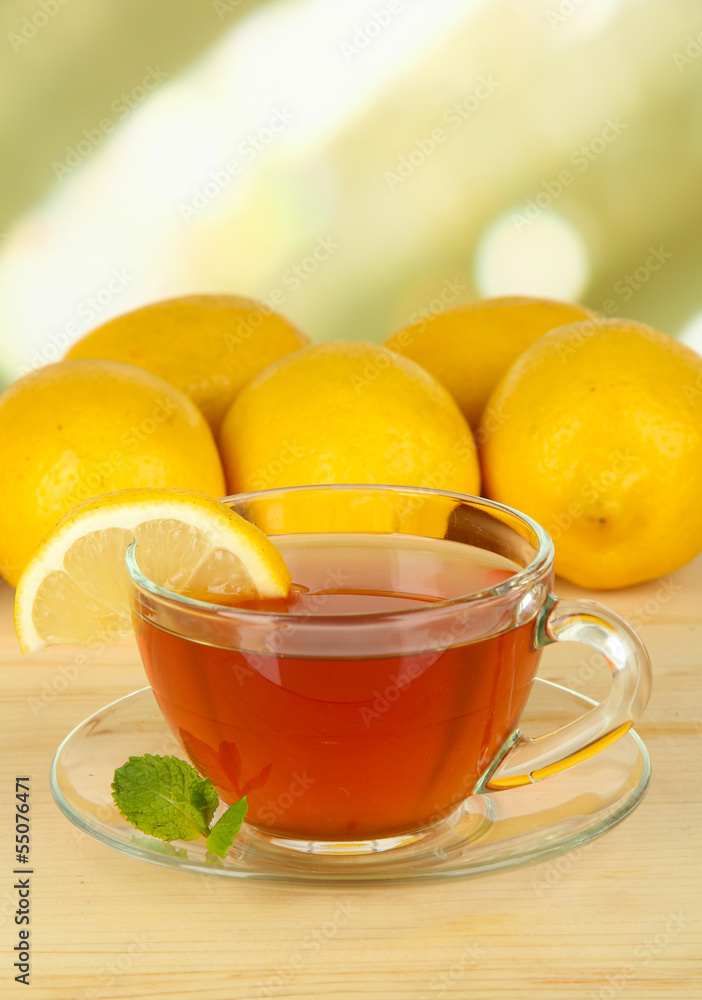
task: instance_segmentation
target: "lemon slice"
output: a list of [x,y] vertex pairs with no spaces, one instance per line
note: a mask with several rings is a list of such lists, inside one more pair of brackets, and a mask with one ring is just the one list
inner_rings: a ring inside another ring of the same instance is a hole
[[32,652],[57,644],[86,645],[111,641],[131,632],[131,585],[124,558],[127,547],[136,538],[138,566],[149,579],[167,589],[199,597],[284,597],[292,580],[281,555],[265,534],[219,501],[199,492],[163,489],[132,489],[103,495],[72,509],[48,535],[25,569],[18,584],[15,602],[15,625],[22,652]]

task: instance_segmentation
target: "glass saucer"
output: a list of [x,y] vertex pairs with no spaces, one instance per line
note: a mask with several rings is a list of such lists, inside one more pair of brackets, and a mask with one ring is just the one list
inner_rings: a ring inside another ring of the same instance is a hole
[[[150,688],[144,688],[108,705],[84,721],[66,737],[56,752],[51,771],[51,790],[60,809],[81,830],[105,844],[128,855],[163,866],[222,876],[300,881],[388,881],[480,875],[540,861],[569,850],[599,836],[626,817],[643,800],[650,778],[650,759],[642,740],[632,731],[595,756],[566,771],[528,786],[471,796],[454,813],[419,840],[384,852],[348,856],[309,854],[274,845],[245,824],[224,861],[207,854],[204,841],[164,843],[140,833],[122,819],[111,799],[113,771],[132,755],[182,753],[162,717]],[[520,725],[531,737],[550,730],[583,714],[595,704],[585,696],[548,681],[537,678]]]

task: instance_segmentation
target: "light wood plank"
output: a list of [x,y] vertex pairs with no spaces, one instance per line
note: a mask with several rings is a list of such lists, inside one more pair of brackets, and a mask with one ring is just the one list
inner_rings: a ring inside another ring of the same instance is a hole
[[[76,667],[76,650],[55,650],[40,656],[21,658],[11,624],[12,590],[0,585],[0,662],[5,690],[0,707],[1,786],[6,794],[0,910],[5,968],[2,996],[14,995],[10,954],[14,937],[10,829],[14,775],[31,773],[33,793],[32,987],[26,994],[43,1000],[101,997],[177,1000],[253,1000],[257,997],[402,1000],[460,997],[499,1000],[607,1000],[690,1000],[701,995],[702,865],[702,780],[698,763],[702,733],[702,558],[667,581],[594,597],[636,620],[655,662],[654,695],[639,728],[655,764],[652,785],[644,802],[624,823],[582,850],[542,864],[489,877],[418,885],[360,887],[288,886],[200,877],[161,869],[119,855],[77,831],[57,810],[49,793],[48,770],[54,750],[64,735],[90,713],[146,682],[132,642],[88,654],[88,665]],[[552,678],[581,676],[583,690],[607,683],[587,670],[587,651],[562,649],[545,657],[544,672]],[[562,582],[559,593],[573,597],[579,591]]]

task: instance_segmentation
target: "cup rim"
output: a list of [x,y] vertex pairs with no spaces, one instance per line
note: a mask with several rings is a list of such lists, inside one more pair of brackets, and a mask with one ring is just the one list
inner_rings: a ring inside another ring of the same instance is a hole
[[[539,544],[535,556],[527,565],[504,581],[488,588],[418,607],[374,612],[352,612],[330,615],[307,613],[297,616],[300,625],[331,624],[335,621],[375,621],[392,618],[419,616],[462,605],[471,605],[505,596],[521,589],[529,589],[553,562],[555,549],[551,537],[541,525],[528,515],[510,506],[479,496],[438,489],[387,484],[325,484],[284,487],[233,494],[219,499],[223,503],[238,503],[285,494],[316,490],[351,491],[358,490],[391,492],[441,497],[474,503],[499,511],[506,511],[525,523],[535,534]],[[141,571],[136,558],[137,543],[134,539],[126,549],[125,564],[132,582],[147,593],[195,612],[214,614],[221,618],[246,618],[252,621],[272,620],[289,622],[295,617],[281,612],[265,611],[201,601],[168,589],[154,582]]]

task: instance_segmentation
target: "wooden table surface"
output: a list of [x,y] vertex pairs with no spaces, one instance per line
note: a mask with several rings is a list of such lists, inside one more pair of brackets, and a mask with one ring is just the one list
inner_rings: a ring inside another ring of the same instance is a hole
[[[61,814],[49,794],[48,770],[55,749],[68,730],[100,707],[146,683],[133,643],[88,653],[88,664],[71,671],[76,651],[57,650],[21,658],[11,623],[12,590],[0,584],[0,652],[4,685],[1,726],[4,809],[0,914],[2,941],[0,996],[74,1000],[92,997],[252,1000],[258,997],[413,1000],[463,997],[484,1000],[609,1000],[691,1000],[702,997],[702,782],[698,765],[702,743],[702,557],[666,580],[598,596],[638,626],[654,662],[654,693],[638,730],[652,754],[653,776],[648,795],[633,814],[583,851],[493,876],[417,884],[364,886],[286,885],[207,877],[169,870],[128,858],[80,833]],[[32,810],[31,984],[28,990],[14,982],[17,892],[14,885],[14,777],[31,774]],[[541,674],[592,689],[581,647],[547,649]],[[561,582],[562,597],[578,591]]]

